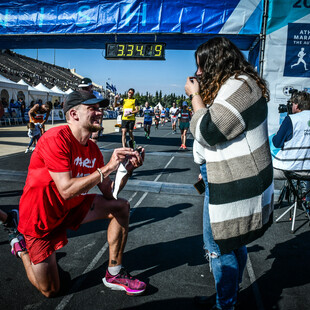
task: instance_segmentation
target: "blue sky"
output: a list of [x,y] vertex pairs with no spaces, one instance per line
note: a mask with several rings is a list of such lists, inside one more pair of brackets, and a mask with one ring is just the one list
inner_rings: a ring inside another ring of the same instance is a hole
[[[130,88],[134,88],[135,90],[145,94],[147,91],[153,94],[158,90],[162,90],[163,94],[167,94],[174,93],[178,95],[185,95],[184,88],[187,76],[191,76],[194,74],[196,67],[194,59],[194,50],[187,51],[173,50],[166,50],[166,61],[132,60],[106,60],[104,57],[104,50],[86,49],[55,49],[55,64],[62,67],[69,68],[75,68],[77,73],[85,77],[89,77],[96,83],[105,87],[105,83],[107,82],[116,86],[118,92],[122,93]],[[38,54],[38,59],[53,64],[54,62],[54,49],[34,49],[22,50],[16,49],[15,52],[36,59]]]

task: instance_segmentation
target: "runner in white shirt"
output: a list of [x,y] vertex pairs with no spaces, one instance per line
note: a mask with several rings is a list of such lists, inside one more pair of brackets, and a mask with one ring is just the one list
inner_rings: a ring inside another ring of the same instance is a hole
[[172,129],[172,133],[175,134],[176,132],[176,125],[178,118],[179,109],[176,107],[176,103],[174,102],[173,101],[173,106],[171,107],[169,112],[171,119]]

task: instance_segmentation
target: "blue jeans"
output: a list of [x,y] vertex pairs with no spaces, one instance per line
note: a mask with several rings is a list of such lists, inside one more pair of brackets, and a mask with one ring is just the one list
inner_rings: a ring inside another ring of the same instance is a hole
[[207,178],[206,163],[200,166],[201,174],[206,185],[206,189],[204,202],[203,221],[203,232],[204,248],[206,251],[210,266],[215,280],[216,294],[216,305],[219,309],[228,310],[233,309],[236,302],[239,285],[242,281],[243,272],[246,265],[247,255],[247,250],[245,246],[235,250],[227,254],[221,254],[220,250],[214,239],[212,234],[209,213],[209,192]]

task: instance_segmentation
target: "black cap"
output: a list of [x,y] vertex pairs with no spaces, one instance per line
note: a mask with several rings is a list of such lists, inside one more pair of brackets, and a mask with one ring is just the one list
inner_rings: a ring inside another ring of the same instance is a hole
[[82,83],[77,86],[79,87],[87,87],[92,85],[92,80],[89,78],[83,78],[81,82]]
[[102,104],[106,102],[106,99],[102,98],[101,99],[97,99],[92,93],[85,91],[73,91],[66,97],[63,108],[64,113],[66,114],[66,112],[75,106],[79,105],[80,104],[89,105],[98,104],[102,107]]

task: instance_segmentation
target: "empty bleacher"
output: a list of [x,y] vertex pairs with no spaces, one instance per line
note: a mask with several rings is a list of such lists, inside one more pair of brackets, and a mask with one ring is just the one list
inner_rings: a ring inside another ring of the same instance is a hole
[[[38,60],[22,55],[16,53],[10,50],[0,50],[0,74],[9,79],[17,83],[22,78],[28,85],[35,86],[42,83],[49,88],[56,86],[63,91],[70,89],[76,90],[81,81],[81,77],[74,74],[67,68],[65,68]],[[94,87],[94,90],[101,91],[101,89]]]

